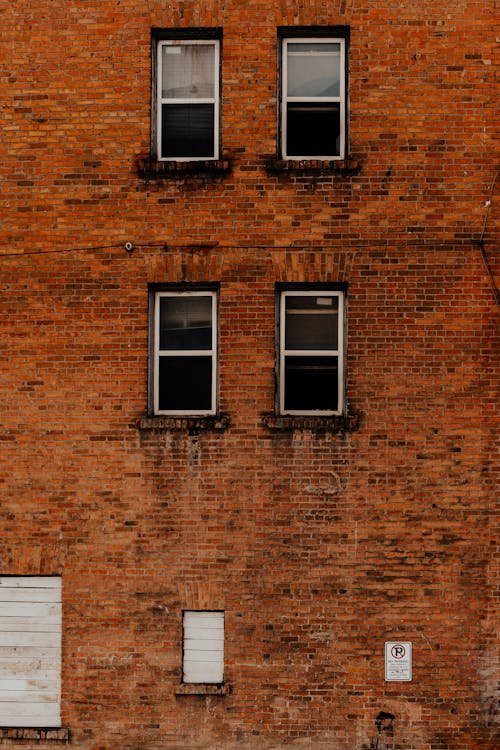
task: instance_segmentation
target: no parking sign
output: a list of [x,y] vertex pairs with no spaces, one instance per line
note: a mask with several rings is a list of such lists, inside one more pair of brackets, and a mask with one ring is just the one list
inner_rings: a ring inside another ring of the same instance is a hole
[[412,681],[412,642],[385,642],[385,681]]

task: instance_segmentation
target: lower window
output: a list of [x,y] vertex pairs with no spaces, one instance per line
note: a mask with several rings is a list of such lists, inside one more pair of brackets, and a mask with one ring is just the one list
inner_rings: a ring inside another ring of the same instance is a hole
[[160,415],[212,415],[216,413],[217,348],[216,291],[194,291],[158,291],[154,293],[153,338],[153,413]]
[[51,728],[60,727],[61,657],[61,578],[54,576],[0,576],[0,727],[24,727]]
[[183,682],[189,684],[219,684],[223,682],[224,676],[224,612],[218,611],[184,611],[183,616]]
[[279,301],[280,336],[279,341],[279,403],[278,410],[280,414],[297,415],[339,415],[343,413],[344,354],[344,295],[343,291],[306,288],[281,291]]

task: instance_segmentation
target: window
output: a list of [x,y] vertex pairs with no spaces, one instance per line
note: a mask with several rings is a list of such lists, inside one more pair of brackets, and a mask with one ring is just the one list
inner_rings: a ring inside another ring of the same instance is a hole
[[218,684],[222,683],[224,678],[224,612],[218,611],[184,611],[183,616],[183,683],[205,683]]
[[216,413],[217,350],[216,300],[216,291],[164,291],[154,291],[153,413],[160,415],[212,415]]
[[49,576],[32,577],[0,576],[0,727],[60,727],[61,625],[61,577]]
[[346,44],[348,36],[346,27],[335,28],[339,36],[324,36],[324,33],[311,36],[297,36],[297,30],[285,30],[281,43],[281,151],[283,159],[306,159],[310,158],[332,160],[345,158],[347,134],[346,107]]
[[156,52],[157,63],[156,78],[156,151],[159,161],[172,160],[181,161],[219,159],[219,82],[220,38],[213,38],[214,32],[205,29],[198,38],[177,38],[174,32],[169,33],[170,38],[163,38],[166,33],[153,33],[157,45]]
[[344,295],[342,291],[316,289],[281,291],[279,299],[280,309],[279,368],[279,413],[291,415],[340,415],[343,411],[343,357]]

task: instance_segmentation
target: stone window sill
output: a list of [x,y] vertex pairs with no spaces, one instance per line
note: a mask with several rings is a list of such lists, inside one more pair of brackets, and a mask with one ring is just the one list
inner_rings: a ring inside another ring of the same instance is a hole
[[138,158],[137,163],[138,175],[144,179],[182,179],[186,177],[207,176],[219,177],[228,174],[231,170],[231,163],[229,159],[213,160],[171,161],[158,161],[150,157],[145,158]]
[[294,160],[268,159],[266,162],[266,171],[271,174],[290,174],[309,175],[330,176],[334,175],[343,176],[357,175],[360,171],[360,165],[358,161],[350,159],[340,160],[324,160],[314,159]]
[[66,728],[47,729],[29,728],[20,728],[0,727],[0,744],[6,744],[24,742],[36,743],[49,742],[56,742],[69,744],[70,739],[70,731]]
[[228,695],[231,691],[230,686],[225,684],[221,685],[201,684],[182,684],[177,687],[175,691],[175,695]]
[[138,429],[142,431],[164,432],[175,431],[202,432],[221,432],[229,429],[230,421],[227,415],[222,414],[214,416],[208,416],[192,417],[188,416],[170,417],[160,416],[146,417],[139,420],[137,424]]
[[308,430],[317,432],[341,433],[354,431],[359,428],[360,418],[358,414],[351,413],[347,415],[337,416],[291,416],[263,415],[262,422],[267,428],[273,431],[285,431]]

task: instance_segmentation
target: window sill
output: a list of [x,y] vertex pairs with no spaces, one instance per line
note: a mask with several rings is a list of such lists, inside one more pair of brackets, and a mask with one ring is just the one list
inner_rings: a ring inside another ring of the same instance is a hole
[[11,742],[27,741],[34,742],[52,742],[69,743],[70,739],[70,734],[69,729],[65,728],[49,729],[27,728],[20,728],[0,727],[0,742],[3,744],[8,744]]
[[186,177],[206,175],[213,176],[223,176],[227,174],[231,171],[231,163],[229,159],[213,160],[171,161],[158,161],[151,157],[139,158],[136,163],[139,176],[144,179],[181,179]]
[[180,431],[197,432],[206,431],[221,432],[227,430],[230,424],[229,416],[222,414],[216,416],[184,417],[169,417],[163,416],[146,417],[139,420],[137,424],[137,428],[142,431],[153,431],[157,432]]
[[177,687],[175,691],[175,695],[228,695],[231,691],[230,686],[225,684],[221,685],[201,684],[182,684]]
[[310,430],[316,432],[340,433],[356,431],[359,427],[360,423],[360,415],[351,413],[347,415],[337,416],[291,416],[263,415],[262,420],[264,426],[273,431],[283,431]]
[[339,160],[328,160],[312,159],[296,160],[268,159],[266,162],[266,172],[273,174],[292,174],[313,175],[328,176],[335,175],[344,176],[355,175],[359,173],[361,168],[359,162],[351,159]]

